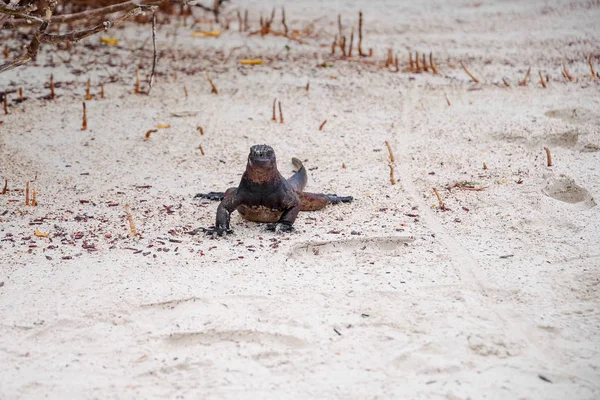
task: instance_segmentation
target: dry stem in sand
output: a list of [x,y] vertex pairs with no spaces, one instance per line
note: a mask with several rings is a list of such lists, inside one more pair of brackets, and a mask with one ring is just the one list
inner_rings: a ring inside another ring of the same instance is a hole
[[131,214],[129,205],[127,203],[125,206],[125,210],[127,218],[129,225],[130,237],[133,238],[138,235],[134,222],[133,218]]
[[545,82],[541,72],[542,71],[538,71],[541,84],[543,88],[547,88],[546,82]]
[[588,61],[592,78],[593,79],[597,79],[598,77],[596,75],[593,64],[592,55],[590,54]]
[[563,71],[562,69],[563,76],[564,76],[571,82],[575,81],[574,80],[574,79],[567,69],[565,65],[563,63]]
[[436,66],[435,65],[432,53],[431,51],[429,57],[430,64],[431,70],[432,68],[432,73],[435,75],[439,75],[439,73]]
[[217,94],[219,93],[215,85],[207,73],[206,77],[211,87],[211,93]]
[[547,159],[547,166],[549,167],[553,166],[552,157],[550,150],[548,147],[544,147],[545,153],[546,151]]
[[87,103],[83,102],[83,111],[82,126],[81,130],[84,131],[88,130],[87,129],[87,119],[86,104]]
[[388,141],[385,141],[385,144],[387,148],[389,153],[390,160],[393,164],[395,162],[395,158],[392,150],[390,145]]
[[[475,83],[479,83],[479,80],[473,76],[473,74],[467,69],[465,65],[461,62],[460,64],[463,69]],[[418,56],[417,58],[417,64],[418,62]]]
[[280,116],[279,121],[282,125],[284,123],[284,119],[282,111],[282,103],[280,102],[278,102],[279,114]]
[[443,200],[437,189],[438,188],[433,187],[433,190],[438,200],[439,204],[439,208],[443,211],[444,211],[448,210],[445,205]]
[[393,164],[389,163],[388,165],[390,170],[390,181],[391,185],[395,185],[396,183],[396,181],[394,175],[394,169]]
[[148,130],[145,135],[144,139],[145,141],[149,140],[150,137],[152,133],[154,133],[158,131],[157,129],[150,129],[152,130]]
[[529,78],[531,70],[531,67],[529,67],[524,78],[523,79],[519,84],[521,86],[527,86],[527,82]]

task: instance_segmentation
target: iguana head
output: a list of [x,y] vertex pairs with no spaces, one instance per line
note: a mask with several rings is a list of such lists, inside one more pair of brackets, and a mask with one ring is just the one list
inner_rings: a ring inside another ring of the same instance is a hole
[[250,152],[248,158],[248,167],[258,168],[265,169],[276,168],[276,159],[274,151],[272,147],[267,145],[255,145],[251,147]]
[[278,173],[275,154],[273,148],[267,145],[256,145],[251,147],[248,159],[245,176],[250,182],[261,184],[269,182],[273,183],[277,180],[279,175]]

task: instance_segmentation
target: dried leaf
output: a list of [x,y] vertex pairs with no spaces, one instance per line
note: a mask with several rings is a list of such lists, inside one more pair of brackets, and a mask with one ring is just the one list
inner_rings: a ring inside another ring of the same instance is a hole
[[119,41],[118,39],[111,38],[107,38],[101,37],[100,40],[102,44],[113,46],[117,45]]
[[192,33],[192,37],[200,38],[207,37],[219,37],[221,33],[221,31],[219,30],[215,30],[211,31],[196,31]]
[[239,62],[243,65],[258,65],[263,64],[264,61],[261,59],[243,59]]
[[48,237],[49,235],[49,233],[45,233],[41,232],[36,228],[35,232],[34,233],[35,236],[38,237]]

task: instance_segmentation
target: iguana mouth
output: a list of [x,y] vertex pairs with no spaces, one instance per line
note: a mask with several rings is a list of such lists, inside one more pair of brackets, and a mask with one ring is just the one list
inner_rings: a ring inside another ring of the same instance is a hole
[[274,159],[275,155],[274,151],[272,147],[267,145],[255,145],[251,147],[249,157],[255,160],[264,159],[262,160],[270,159]]
[[261,169],[271,169],[276,168],[276,159],[274,151],[272,147],[267,145],[256,145],[251,147],[250,152],[248,159],[248,168]]

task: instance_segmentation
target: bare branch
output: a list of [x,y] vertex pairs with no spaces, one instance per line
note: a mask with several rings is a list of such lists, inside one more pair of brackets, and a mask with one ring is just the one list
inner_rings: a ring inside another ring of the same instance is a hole
[[27,47],[24,55],[10,62],[4,64],[0,66],[0,73],[5,72],[19,66],[26,64],[37,55],[42,43],[56,43],[68,40],[74,42],[76,42],[99,32],[120,24],[130,18],[144,13],[146,9],[154,10],[156,6],[139,5],[125,14],[113,21],[105,21],[101,24],[88,29],[72,32],[60,35],[46,34],[47,29],[50,24],[52,13],[56,4],[56,0],[51,0],[50,6],[46,11],[46,16],[45,20],[35,33],[33,39]]
[[43,22],[43,19],[37,16],[30,15],[31,11],[32,12],[38,9],[35,5],[29,5],[21,7],[4,5],[3,3],[0,3],[0,14],[10,15],[15,17],[24,18],[28,20],[34,20],[41,23]]
[[24,65],[37,55],[46,31],[50,24],[50,20],[57,3],[56,0],[51,0],[48,4],[48,6],[45,10],[45,19],[35,33],[29,45],[27,45],[25,54],[13,61],[0,66],[0,73],[7,71],[18,66]]
[[[227,0],[215,0],[213,8],[200,4],[197,0],[129,0],[121,3],[84,11],[77,13],[53,16],[50,22],[54,24],[59,23],[64,23],[87,19],[89,18],[102,16],[142,6],[157,6],[163,3],[181,4],[186,5],[195,6],[214,14],[217,21],[220,10],[220,6]],[[44,20],[39,16],[28,14],[36,9],[25,7],[17,9],[10,9],[7,7],[0,6],[0,14],[16,15],[13,13],[17,12],[24,18],[33,20],[37,23],[41,23]],[[14,21],[5,23],[1,28],[14,28],[26,26],[30,26],[33,22],[24,20],[22,21]]]
[[43,38],[43,43],[48,43],[53,44],[65,41],[70,41],[75,43],[85,38],[93,35],[101,31],[105,31],[115,26],[119,25],[129,18],[144,14],[145,9],[153,9],[153,6],[138,6],[120,17],[113,21],[108,20],[94,27],[78,31],[69,32],[61,35],[45,34]]
[[149,83],[149,88],[147,94],[150,95],[154,79],[155,70],[157,62],[158,56],[157,57],[156,40],[156,27],[155,29],[156,21],[156,17],[155,12],[154,10],[152,17],[152,29],[153,51],[153,61],[151,73]]

